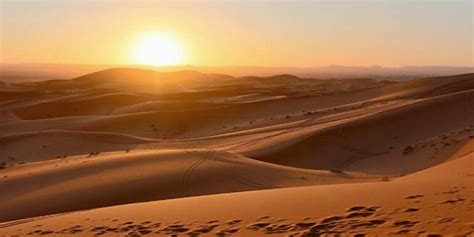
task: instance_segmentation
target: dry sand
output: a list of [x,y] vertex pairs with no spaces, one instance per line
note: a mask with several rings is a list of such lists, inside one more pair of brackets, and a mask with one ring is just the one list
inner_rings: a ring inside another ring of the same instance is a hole
[[106,236],[175,235],[193,236],[202,235],[258,236],[263,234],[300,236],[338,235],[474,235],[474,74],[413,80],[399,83],[360,78],[343,80],[303,79],[289,75],[236,78],[230,76],[189,71],[166,73],[134,69],[109,69],[74,79],[24,83],[3,83],[0,89],[0,219],[0,235],[102,235]]

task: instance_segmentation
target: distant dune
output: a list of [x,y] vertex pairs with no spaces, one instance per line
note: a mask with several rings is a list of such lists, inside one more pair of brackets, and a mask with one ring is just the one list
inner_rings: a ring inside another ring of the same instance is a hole
[[423,77],[448,76],[458,74],[474,73],[474,67],[444,66],[413,66],[391,67],[373,66],[363,67],[334,65],[314,67],[263,67],[229,66],[225,67],[195,66],[191,65],[171,66],[164,66],[158,67],[135,65],[91,65],[69,64],[14,64],[2,63],[0,66],[0,80],[15,82],[35,81],[51,79],[65,79],[77,77],[105,69],[117,67],[122,67],[142,69],[150,69],[163,72],[170,72],[186,70],[200,71],[206,73],[215,73],[232,75],[237,77],[252,76],[269,76],[281,74],[291,74],[304,78],[337,79],[360,77],[369,77],[378,79],[399,80],[405,80]]
[[[388,75],[372,77],[365,72],[348,78],[325,80],[280,72],[273,75],[240,76],[236,74],[206,73],[190,70],[168,72],[134,68],[114,68],[81,74],[89,69],[85,67],[71,79],[20,82],[9,80],[0,84],[0,235],[96,235],[115,236],[119,235],[256,236],[267,234],[278,236],[363,235],[459,235],[470,236],[473,232],[471,214],[474,210],[474,73],[426,78],[425,69],[408,67],[396,70],[414,70],[422,78],[404,81],[383,80]],[[431,70],[439,75],[463,68],[438,68]],[[388,69],[372,68],[376,71],[392,72]],[[362,69],[346,68],[348,73]],[[33,73],[38,66],[30,65]]]

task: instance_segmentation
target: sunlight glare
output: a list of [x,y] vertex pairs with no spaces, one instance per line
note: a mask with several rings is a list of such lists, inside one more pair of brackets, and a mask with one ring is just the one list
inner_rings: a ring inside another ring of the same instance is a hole
[[179,41],[178,41],[168,34],[162,33],[151,33],[153,34],[148,34],[141,38],[137,41],[133,50],[133,54],[134,62],[140,64],[158,66],[174,65],[182,63],[183,51]]

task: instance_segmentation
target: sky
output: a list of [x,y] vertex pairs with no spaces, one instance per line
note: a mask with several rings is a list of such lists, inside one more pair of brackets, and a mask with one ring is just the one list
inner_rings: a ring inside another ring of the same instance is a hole
[[61,63],[84,64],[136,64],[138,60],[133,57],[137,42],[152,33],[164,33],[171,36],[182,52],[182,57],[178,64],[217,66],[276,66],[307,67],[329,65],[369,66],[378,65],[394,67],[408,65],[430,65],[473,66],[474,45],[473,26],[473,0],[444,0],[440,1],[420,0],[366,0],[260,1],[207,1],[97,0],[0,0],[0,63]]

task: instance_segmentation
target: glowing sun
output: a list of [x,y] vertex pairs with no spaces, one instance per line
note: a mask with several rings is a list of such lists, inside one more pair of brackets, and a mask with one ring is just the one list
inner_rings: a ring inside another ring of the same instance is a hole
[[146,35],[138,40],[135,45],[133,49],[133,59],[135,63],[148,65],[159,66],[182,64],[183,56],[183,50],[179,41],[167,34],[161,33],[155,33]]

